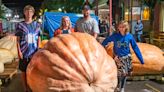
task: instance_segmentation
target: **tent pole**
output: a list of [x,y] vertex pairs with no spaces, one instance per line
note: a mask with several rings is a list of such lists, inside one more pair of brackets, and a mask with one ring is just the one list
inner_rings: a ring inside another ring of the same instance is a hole
[[109,3],[109,17],[110,15],[109,20],[110,26],[109,35],[113,34],[112,33],[112,0],[110,0]]
[[95,11],[97,11],[95,13],[98,17],[98,0],[94,0],[96,1],[96,7]]

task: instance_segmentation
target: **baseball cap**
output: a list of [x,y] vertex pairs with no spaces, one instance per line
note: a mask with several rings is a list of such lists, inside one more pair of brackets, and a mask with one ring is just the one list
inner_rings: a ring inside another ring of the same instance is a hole
[[89,5],[84,5],[82,9],[85,10],[90,10],[91,9]]

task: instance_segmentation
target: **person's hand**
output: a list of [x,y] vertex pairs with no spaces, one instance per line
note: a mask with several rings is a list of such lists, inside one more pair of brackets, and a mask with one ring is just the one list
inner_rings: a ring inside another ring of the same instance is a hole
[[138,31],[138,29],[135,30]]
[[108,48],[112,48],[114,44],[113,41],[112,42],[108,42],[106,46],[104,47]]
[[114,59],[118,68],[122,67],[123,65],[117,55],[116,57],[115,55]]
[[115,56],[114,59],[116,62],[119,62],[119,60],[118,56]]
[[141,63],[141,65],[144,65],[144,63]]
[[23,55],[21,55],[20,54],[19,59],[23,59]]

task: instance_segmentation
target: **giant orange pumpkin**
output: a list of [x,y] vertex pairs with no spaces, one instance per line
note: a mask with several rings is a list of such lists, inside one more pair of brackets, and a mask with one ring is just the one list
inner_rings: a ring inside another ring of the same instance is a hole
[[103,47],[91,36],[85,33],[74,33],[70,34],[63,34],[59,35],[54,38],[50,39],[43,49],[36,52],[28,66],[27,71],[27,81],[29,85],[33,92],[113,92],[117,84],[117,69],[114,60],[108,55]]
[[9,49],[7,50],[11,51],[12,54],[13,52],[14,58],[18,58],[18,54],[17,45],[17,37],[12,35],[7,35],[9,36],[6,36],[0,39],[0,48]]
[[39,48],[43,48],[48,41],[49,40],[42,40],[40,44],[39,43]]
[[[139,47],[143,57],[145,64],[143,65],[141,65],[139,60],[138,59],[132,49],[131,50],[132,54],[132,58],[133,62],[132,60],[133,70],[133,75],[138,75],[153,74],[164,74],[164,58],[162,50],[155,46],[150,44],[144,43],[137,43]],[[113,54],[113,49],[111,48],[113,48],[112,44],[109,44],[106,49],[109,55],[112,56]]]

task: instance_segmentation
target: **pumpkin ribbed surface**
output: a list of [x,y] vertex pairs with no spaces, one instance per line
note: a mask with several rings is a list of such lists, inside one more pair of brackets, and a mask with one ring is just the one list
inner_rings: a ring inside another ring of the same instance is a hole
[[0,48],[8,49],[9,50],[13,53],[14,57],[14,58],[18,58],[18,54],[17,45],[17,37],[12,35],[7,35],[9,36],[6,36],[0,39]]
[[6,49],[0,48],[0,73],[3,73],[4,71],[4,64],[9,64],[14,60],[14,56],[12,52],[10,50]]
[[36,52],[27,68],[27,80],[29,85],[33,92],[113,92],[117,84],[117,69],[114,60],[107,54],[105,50],[93,37],[88,34],[84,33],[74,33],[70,34],[62,34],[57,36],[57,37],[50,39],[43,49]]
[[40,44],[39,43],[39,48],[43,48],[48,41],[49,40],[42,40]]

